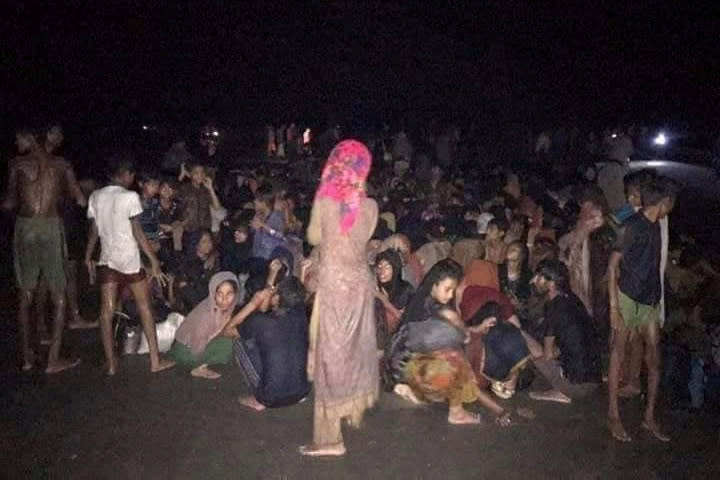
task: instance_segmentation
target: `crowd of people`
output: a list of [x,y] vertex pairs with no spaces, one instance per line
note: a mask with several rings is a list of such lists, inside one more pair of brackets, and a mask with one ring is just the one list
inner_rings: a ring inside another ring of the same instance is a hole
[[[13,252],[19,303],[21,369],[28,371],[38,366],[39,342],[50,343],[45,373],[52,374],[77,366],[79,360],[60,357],[67,311],[70,329],[99,327],[108,376],[119,369],[117,323],[142,326],[153,373],[176,366],[208,381],[221,376],[213,367],[235,361],[250,393],[239,402],[256,411],[298,403],[314,392],[313,442],[300,450],[305,455],[344,455],[342,422],[359,427],[365,410],[375,404],[383,388],[413,403],[447,402],[449,424],[478,424],[482,418],[466,406],[477,402],[498,426],[508,426],[527,410],[513,412],[506,401],[520,390],[530,389],[529,399],[562,403],[583,402],[606,380],[608,385],[608,429],[617,441],[631,441],[618,411],[618,398],[647,393],[642,427],[659,441],[669,441],[655,413],[659,398],[686,397],[691,408],[700,409],[706,396],[717,398],[720,373],[720,323],[715,315],[717,271],[694,245],[678,242],[668,222],[680,185],[650,170],[630,171],[626,159],[633,147],[628,135],[613,134],[602,167],[572,160],[577,152],[569,140],[560,155],[544,132],[538,138],[532,159],[503,165],[465,157],[459,131],[448,127],[415,149],[407,132],[372,134],[366,141],[341,140],[340,130],[332,129],[324,167],[309,157],[311,137],[294,126],[268,129],[267,155],[286,159],[281,167],[261,164],[238,171],[209,159],[216,153],[217,131],[203,132],[206,159],[191,156],[178,139],[163,160],[137,167],[129,150],[119,150],[104,159],[106,186],[89,179],[76,180],[72,164],[57,155],[64,139],[60,127],[17,130],[18,156],[11,162],[3,209],[16,212]],[[96,322],[84,320],[77,306],[81,263],[101,300]],[[169,351],[161,352],[157,327],[173,314],[183,316]],[[44,313],[48,292],[54,307],[49,333]]]

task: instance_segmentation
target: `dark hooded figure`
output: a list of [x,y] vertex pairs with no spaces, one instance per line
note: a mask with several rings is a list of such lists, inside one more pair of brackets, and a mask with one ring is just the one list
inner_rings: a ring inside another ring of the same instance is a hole
[[376,302],[376,311],[378,347],[382,348],[385,344],[388,336],[393,334],[397,328],[404,309],[409,303],[414,291],[411,285],[402,279],[402,260],[397,251],[390,249],[379,253],[375,260],[375,267],[377,283]]

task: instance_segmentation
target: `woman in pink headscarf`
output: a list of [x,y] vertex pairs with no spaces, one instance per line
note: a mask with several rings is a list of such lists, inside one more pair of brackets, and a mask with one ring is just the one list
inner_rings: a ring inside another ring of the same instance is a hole
[[315,396],[313,444],[301,447],[301,453],[312,456],[343,455],[345,450],[341,429],[341,420],[346,419],[351,426],[359,427],[365,410],[375,403],[379,394],[379,364],[377,356],[374,311],[374,281],[367,260],[366,247],[376,226],[378,215],[377,203],[366,196],[365,181],[371,168],[371,154],[362,142],[347,140],[338,144],[331,152],[322,174],[321,184],[317,190],[307,234],[309,243],[319,248],[318,285],[311,322],[311,341],[308,370],[314,385]]

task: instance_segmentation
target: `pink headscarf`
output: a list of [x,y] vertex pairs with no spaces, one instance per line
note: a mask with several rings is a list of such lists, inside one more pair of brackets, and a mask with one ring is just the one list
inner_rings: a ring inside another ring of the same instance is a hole
[[329,198],[336,202],[340,203],[341,233],[345,234],[351,229],[357,219],[360,203],[366,196],[364,183],[369,173],[372,159],[370,152],[364,144],[355,140],[345,140],[336,145],[331,152],[323,171],[320,185],[316,194],[316,199]]

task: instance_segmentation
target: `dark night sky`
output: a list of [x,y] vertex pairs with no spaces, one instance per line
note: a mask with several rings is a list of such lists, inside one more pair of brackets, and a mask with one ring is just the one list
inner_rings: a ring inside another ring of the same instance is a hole
[[598,6],[599,2],[524,2],[511,0],[466,2],[274,2],[124,2],[122,7],[98,7],[106,2],[72,3],[72,7],[38,9],[25,2],[4,13],[0,33],[3,66],[2,102],[3,134],[20,122],[43,116],[59,119],[63,124],[86,127],[119,122],[130,125],[147,119],[183,123],[214,118],[222,122],[255,125],[271,120],[300,118],[318,121],[333,113],[345,121],[374,122],[387,117],[487,117],[543,123],[575,118],[586,121],[675,117],[716,125],[716,110],[720,100],[717,7],[702,6],[719,2],[619,2],[614,6]]

